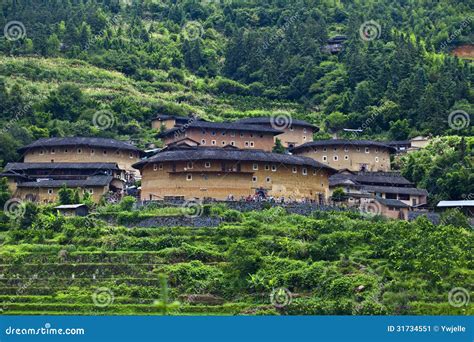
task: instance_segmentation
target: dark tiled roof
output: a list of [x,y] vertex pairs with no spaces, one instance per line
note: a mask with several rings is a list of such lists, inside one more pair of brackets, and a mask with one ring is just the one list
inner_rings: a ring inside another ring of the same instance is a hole
[[385,143],[375,141],[367,140],[356,140],[334,139],[330,139],[328,140],[320,140],[306,143],[302,145],[296,147],[292,149],[292,152],[297,152],[305,149],[310,147],[335,146],[350,146],[373,147],[377,147],[389,149],[391,151],[395,152],[396,150],[394,147],[390,146]]
[[412,185],[412,183],[398,173],[396,172],[359,172],[355,173],[339,173],[334,175],[330,177],[329,181],[331,186],[341,184],[347,180],[353,181],[355,183],[360,185],[365,184],[379,184],[402,185]]
[[54,163],[8,163],[5,167],[5,171],[20,171],[38,169],[45,169],[49,170],[54,169],[60,170],[71,169],[82,169],[105,170],[119,170],[117,163],[70,163],[56,162]]
[[[270,133],[274,135],[277,135],[283,132],[272,128],[263,127],[259,125],[251,125],[228,122],[219,123],[215,122],[198,121],[194,121],[187,126],[188,128],[211,129],[219,130],[224,131],[248,131],[260,133]],[[176,127],[161,133],[157,135],[158,138],[162,138],[183,130],[183,127]]]
[[120,150],[125,150],[134,151],[142,153],[142,151],[133,145],[125,142],[113,139],[106,138],[90,137],[65,137],[61,138],[46,138],[40,139],[26,146],[19,149],[18,151],[22,153],[32,148],[51,147],[76,146],[84,146],[108,148]]
[[362,191],[365,191],[373,193],[387,193],[398,194],[417,195],[421,195],[428,196],[428,194],[427,190],[423,189],[412,188],[404,187],[380,186],[375,186],[363,185],[361,188]]
[[78,180],[47,180],[35,182],[25,182],[16,184],[18,187],[27,188],[56,188],[65,186],[69,188],[85,187],[104,186],[109,185],[113,178],[112,176],[93,176],[86,179]]
[[375,200],[383,205],[393,207],[403,208],[407,208],[410,206],[398,200],[394,199],[387,199],[379,197],[376,197]]
[[138,162],[132,166],[139,169],[149,163],[172,161],[215,160],[250,161],[259,161],[290,165],[300,165],[327,169],[336,172],[333,168],[307,157],[289,155],[266,152],[259,150],[248,150],[228,148],[191,147],[193,148],[187,148],[170,150],[166,150],[158,153],[149,159]]
[[[267,125],[271,125],[272,123],[273,118],[271,117],[256,117],[252,118],[248,118],[237,120],[236,123],[246,124]],[[294,126],[310,127],[314,129],[319,130],[320,129],[316,126],[306,121],[302,120],[292,119],[291,121],[291,125]]]
[[404,145],[411,145],[411,141],[409,140],[406,140],[402,141],[389,141],[385,143],[389,145],[391,146]]

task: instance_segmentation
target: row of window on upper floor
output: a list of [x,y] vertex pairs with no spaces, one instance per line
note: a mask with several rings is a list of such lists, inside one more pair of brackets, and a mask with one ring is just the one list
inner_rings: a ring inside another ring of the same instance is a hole
[[[264,167],[265,171],[269,171],[276,172],[278,168],[275,164],[269,165],[271,164],[267,164],[266,163]],[[164,168],[164,165],[161,163],[157,164],[153,164],[153,170],[156,171],[160,170],[161,172]],[[194,168],[194,162],[188,162],[187,161],[186,166],[183,170],[190,170]],[[257,171],[259,170],[259,164],[253,162],[252,166],[252,170]],[[308,175],[308,169],[307,167],[303,167],[302,166],[301,171],[303,175]],[[204,162],[204,167],[207,168],[211,168],[212,165],[211,162]],[[298,173],[298,167],[293,165],[292,169],[292,173]],[[313,175],[317,175],[317,173],[318,169],[313,168]]]
[[[370,153],[370,149],[369,147],[365,147],[364,150],[365,153]],[[326,147],[321,148],[322,152],[327,152],[328,150],[328,148]],[[349,147],[347,146],[344,147],[344,152],[349,152]],[[356,147],[356,151],[359,152],[361,152],[361,148],[360,147]],[[313,152],[318,152],[318,148],[313,148]],[[375,153],[379,153],[379,148],[375,148]],[[338,149],[339,148],[335,147],[333,149],[334,152],[338,151]]]
[[[132,152],[128,152],[129,158],[138,158],[138,154]],[[65,148],[61,151],[64,153],[70,153],[68,152],[74,153],[74,149],[69,149]],[[53,148],[47,151],[51,154],[55,154],[60,150]],[[75,153],[79,154],[83,154],[84,150],[81,148],[77,148],[76,150],[75,148]],[[46,150],[42,149],[37,153],[40,155],[44,155],[46,152]],[[91,156],[96,154],[96,150],[91,148],[90,152]],[[114,152],[117,155],[122,155],[122,151],[118,150]],[[105,150],[101,150],[103,155],[107,155],[109,151]],[[32,154],[36,153],[34,151],[33,151],[28,152]]]
[[[91,188],[87,189],[83,189],[83,193],[85,194],[88,193],[92,195],[93,193],[94,195],[94,190]],[[47,190],[48,194],[51,195],[55,193],[53,188]]]
[[[327,162],[328,160],[328,156],[322,156],[322,160],[323,162]],[[335,155],[333,157],[333,161],[337,161],[339,160],[339,156]],[[346,161],[350,159],[349,155],[344,155],[344,160],[346,160]],[[376,157],[374,158],[375,162],[379,162],[380,158],[378,157]],[[385,158],[383,158],[383,161],[385,161]]]
[[[265,137],[264,136],[264,134],[259,134],[255,135],[254,133],[249,133],[249,135],[251,138],[258,135],[261,138]],[[235,137],[237,133],[234,131],[230,131],[229,134],[231,137]],[[205,135],[206,134],[209,132],[203,128],[201,131],[201,134]],[[212,131],[209,133],[213,136],[214,136],[218,135],[217,131]],[[224,132],[220,132],[221,136],[225,136],[229,133],[226,131],[222,131]],[[242,139],[245,135],[245,133],[241,132],[239,134]],[[303,133],[307,133],[307,128],[303,128]],[[294,131],[294,129],[291,125],[289,128],[290,131]]]

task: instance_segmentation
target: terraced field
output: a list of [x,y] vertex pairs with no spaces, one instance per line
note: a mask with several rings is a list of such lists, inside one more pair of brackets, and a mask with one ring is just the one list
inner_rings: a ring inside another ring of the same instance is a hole
[[[2,254],[0,258],[0,300],[4,314],[78,314],[82,315],[119,314],[162,314],[162,309],[155,303],[162,297],[159,273],[167,271],[167,267],[186,268],[190,264],[162,257],[163,253],[147,251],[79,251],[67,253],[63,246],[48,245],[52,252],[23,252],[19,254]],[[181,303],[172,313],[182,315],[199,315],[208,314],[229,315],[241,313],[252,305],[247,303],[229,302],[216,296],[198,294],[180,295]],[[223,267],[225,263],[212,261],[195,264],[211,268]]]
[[[473,313],[473,306],[458,301],[471,292],[474,276],[472,255],[473,233],[465,228],[452,226],[435,226],[422,217],[415,222],[389,221],[352,212],[329,212],[315,211],[309,216],[289,214],[282,207],[243,213],[220,206],[207,208],[202,214],[220,218],[219,226],[206,228],[176,227],[126,228],[95,217],[69,218],[54,215],[49,207],[42,206],[38,211],[29,208],[22,220],[12,220],[7,231],[0,232],[0,306],[4,314],[145,315],[270,315],[433,314],[467,315]],[[129,226],[133,227],[136,217],[149,217],[150,209],[133,209]],[[114,215],[126,221],[128,211]],[[159,209],[165,213],[171,213],[171,209]]]

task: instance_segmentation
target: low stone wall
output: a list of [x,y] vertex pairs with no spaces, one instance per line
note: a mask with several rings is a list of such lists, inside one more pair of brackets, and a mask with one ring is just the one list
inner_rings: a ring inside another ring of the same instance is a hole
[[221,218],[216,218],[200,216],[194,218],[182,216],[157,216],[155,217],[149,218],[134,224],[130,224],[129,226],[144,228],[155,227],[193,227],[197,228],[202,227],[217,227],[221,222]]
[[291,214],[298,214],[308,216],[314,211],[344,211],[349,209],[332,206],[321,205],[314,203],[282,203],[260,202],[253,202],[229,201],[227,202],[217,202],[220,203],[224,203],[230,209],[238,210],[242,212],[253,211],[259,211],[271,208],[272,207],[280,207],[284,208]]
[[[223,204],[228,208],[242,212],[255,211],[259,211],[275,207],[281,207],[286,209],[291,214],[309,215],[314,211],[357,211],[357,209],[327,205],[322,205],[315,203],[288,203],[258,202],[248,201],[250,202],[242,201],[203,201],[200,205],[217,204]],[[181,200],[175,200],[171,201],[147,201],[137,204],[138,208],[149,205],[156,205],[165,207],[168,206],[184,207],[186,202]]]

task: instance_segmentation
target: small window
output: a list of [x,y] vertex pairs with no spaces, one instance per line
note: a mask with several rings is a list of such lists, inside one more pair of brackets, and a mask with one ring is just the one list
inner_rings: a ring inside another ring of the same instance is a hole
[[163,170],[163,164],[159,164],[159,168],[158,166],[159,170]]
[[226,132],[224,132],[226,131],[222,132],[222,136],[226,136]]
[[348,152],[349,150],[349,149],[346,145],[344,148],[344,152]]
[[211,145],[216,145],[216,140],[212,140],[211,143]]
[[91,188],[92,189],[88,189],[90,194],[92,195],[94,192],[95,191]]
[[193,162],[188,162],[187,165],[188,170],[189,169],[193,169]]
[[205,145],[206,144],[206,140],[204,139],[202,139],[201,142],[202,145]]
[[235,132],[231,132],[230,135],[231,137],[235,137]]
[[307,172],[307,168],[302,168],[302,174],[306,176],[308,173]]
[[206,133],[206,131],[205,130],[201,130],[201,132],[204,136]]
[[95,154],[95,150],[93,149],[91,149],[91,154],[94,155]]
[[216,134],[215,130],[214,132],[213,130],[211,133],[212,136],[215,136]]
[[291,126],[289,127],[290,131],[294,131],[294,130],[293,126]]
[[80,154],[82,154],[82,149],[78,148],[80,149],[77,149],[77,153]]
[[254,147],[255,146],[253,141],[250,141],[250,147]]
[[333,151],[334,150],[335,153],[337,151],[337,147],[334,147]]
[[327,152],[327,148],[325,146],[323,149],[323,152]]
[[103,154],[106,155],[107,154],[107,150],[103,150]]
[[129,158],[133,158],[134,157],[132,152],[129,153]]
[[315,148],[314,147],[313,152],[317,153],[315,152],[318,152],[317,148]]
[[313,168],[313,175],[317,175],[317,169]]
[[360,147],[357,147],[357,152],[360,152]]
[[245,141],[245,147],[249,147],[249,141]]
[[328,159],[327,156],[323,156],[322,159],[323,162],[327,162]]
[[378,163],[379,162],[379,158],[377,157],[375,157],[375,162]]
[[367,146],[365,149],[365,153],[369,153],[369,149]]
[[192,174],[187,174],[186,179],[188,181],[192,181]]
[[223,146],[227,144],[226,143],[225,141],[222,141],[222,144]]
[[276,165],[272,165],[272,171],[275,172],[277,171],[277,166]]
[[297,167],[293,166],[292,168],[292,172],[295,173],[297,173]]
[[268,170],[266,171],[270,170],[270,167],[267,163],[265,166],[265,170]]
[[271,182],[271,178],[270,177],[266,177],[266,182],[269,183]]
[[375,153],[378,153],[379,151],[379,149],[377,147],[375,150]]
[[64,149],[64,153],[68,153],[68,149]]
[[303,128],[303,133],[307,133],[307,129],[305,128]]
[[303,140],[306,141],[307,137],[305,136],[303,136]]
[[39,154],[41,155],[44,155],[44,151],[42,150],[41,149]]
[[258,165],[259,164],[255,163],[253,165],[253,170],[258,170]]
[[48,194],[53,194],[54,193],[53,189],[48,189]]
[[205,168],[210,168],[211,167],[211,163],[209,162],[205,162]]
[[257,177],[255,176],[253,176],[252,179],[253,182],[257,182]]
[[153,170],[156,171],[158,170],[158,167],[155,163],[153,166]]
[[334,157],[333,155],[333,160],[336,161],[338,161],[338,157],[336,154]]
[[244,137],[244,133],[240,133],[240,137],[243,138]]
[[230,144],[231,146],[235,146],[235,141],[231,141]]
[[344,158],[344,160],[349,160],[349,156],[347,155],[345,155]]
[[55,150],[53,147],[51,150],[51,154],[55,154]]
[[263,138],[265,136],[262,134],[260,134],[260,138]]
[[251,133],[250,136],[252,138],[255,136]]

